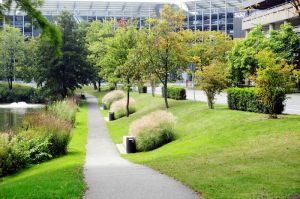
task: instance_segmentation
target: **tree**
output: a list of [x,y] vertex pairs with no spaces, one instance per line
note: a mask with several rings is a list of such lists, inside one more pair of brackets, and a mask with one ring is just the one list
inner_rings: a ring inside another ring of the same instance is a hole
[[154,18],[149,18],[148,20],[149,26],[152,28],[142,30],[144,35],[142,39],[138,41],[138,45],[139,51],[143,53],[144,62],[147,62],[148,72],[152,74],[155,74],[162,84],[164,88],[164,99],[166,108],[169,108],[167,97],[167,92],[169,74],[173,71],[177,71],[181,68],[184,68],[186,59],[185,54],[185,46],[183,40],[182,27],[183,25],[184,15],[181,11],[177,11],[173,10],[169,5],[165,5],[162,10],[160,19]]
[[258,69],[256,81],[256,93],[262,104],[267,108],[267,112],[269,113],[269,117],[274,119],[277,118],[276,105],[278,102],[283,103],[286,98],[286,94],[291,86],[290,81],[290,76],[295,66],[289,64],[284,60],[279,57],[271,51],[265,50],[260,52],[256,56],[260,68]]
[[138,61],[136,55],[134,52],[136,45],[137,32],[135,23],[129,21],[122,27],[118,28],[114,37],[109,46],[107,56],[110,56],[111,60],[114,60],[116,70],[114,74],[119,77],[123,84],[126,88],[127,93],[126,116],[129,117],[129,105],[130,93],[131,87],[139,73],[138,65]]
[[[22,66],[21,73],[20,75],[23,80],[27,82],[31,82],[33,79],[36,83],[37,82],[39,81],[35,79],[39,76],[36,73],[36,69],[39,68],[39,56],[38,58],[39,53],[38,52],[40,48],[40,44],[41,40],[39,37],[32,37],[34,38],[29,38],[26,42],[25,40],[24,53],[24,57],[21,64]],[[38,85],[36,86],[41,86],[39,85]]]
[[280,26],[280,30],[274,30],[270,31],[268,36],[264,35],[261,25],[255,28],[248,34],[246,39],[237,41],[233,48],[229,53],[228,62],[231,68],[234,81],[241,82],[243,79],[254,75],[255,77],[258,67],[258,61],[256,58],[256,54],[263,50],[268,49],[274,52],[277,56],[282,58],[289,64],[297,64],[299,69],[299,62],[296,61],[299,60],[300,43],[300,39],[298,35],[293,31],[293,27],[289,24]]
[[46,37],[42,37],[38,52],[38,62],[35,74],[35,80],[39,85],[43,85],[43,89],[46,90],[49,95],[55,98],[62,98],[66,97],[70,93],[71,93],[77,88],[81,87],[81,85],[87,84],[91,78],[91,71],[92,73],[91,65],[87,63],[86,59],[85,46],[82,40],[81,35],[77,30],[78,26],[74,19],[72,15],[68,13],[62,13],[62,15],[58,17],[57,22],[61,30],[62,34],[62,45],[61,49],[62,55],[61,57],[56,57],[54,45],[51,41],[51,39]]
[[195,64],[198,69],[202,70],[204,66],[208,66],[212,62],[216,60],[224,63],[226,60],[226,53],[232,49],[233,43],[232,39],[224,33],[212,31],[200,31],[186,31],[185,39],[189,47],[187,53],[189,58],[189,62]]
[[228,79],[227,80],[228,74],[228,70],[227,65],[223,63],[215,60],[210,65],[206,66],[204,66],[202,70],[198,70],[196,73],[196,84],[206,93],[208,102],[208,107],[211,109],[215,108],[214,107],[214,103],[215,95],[221,92],[221,91],[227,87]]
[[0,40],[1,44],[0,55],[1,59],[0,68],[0,73],[2,73],[1,77],[2,76],[7,80],[9,89],[12,89],[13,85],[13,81],[17,74],[17,67],[22,61],[23,57],[24,41],[24,37],[20,34],[20,30],[16,28],[8,26],[4,26],[3,30],[0,33]]
[[57,55],[61,55],[60,46],[61,48],[61,34],[59,30],[55,25],[50,23],[42,14],[39,10],[36,9],[36,7],[41,5],[43,1],[41,0],[34,0],[36,1],[30,0],[7,0],[9,1],[4,1],[4,3],[0,4],[0,20],[1,20],[5,17],[6,13],[9,13],[13,3],[14,2],[16,6],[19,10],[24,11],[30,18],[35,19],[38,24],[43,30],[42,36],[44,36],[49,37],[51,42],[52,42],[55,49],[55,54]]
[[106,64],[106,59],[104,59],[108,49],[108,40],[114,36],[115,32],[114,33],[113,21],[107,21],[103,22],[97,21],[93,21],[90,25],[87,31],[86,40],[86,46],[88,50],[88,61],[93,65],[94,69],[94,77],[95,79],[98,83],[98,89],[100,89],[100,85],[102,78],[104,78],[113,82],[113,68],[109,67],[111,66],[109,59]]
[[262,26],[257,26],[257,27],[250,31],[247,36],[245,40],[238,40],[235,44],[231,51],[229,52],[228,57],[228,63],[231,69],[232,77],[234,81],[238,83],[242,81],[246,78],[248,78],[256,73],[256,69],[258,68],[258,64],[256,58],[255,60],[255,55],[260,51],[266,48],[267,48],[267,42],[266,42],[264,34],[262,30]]

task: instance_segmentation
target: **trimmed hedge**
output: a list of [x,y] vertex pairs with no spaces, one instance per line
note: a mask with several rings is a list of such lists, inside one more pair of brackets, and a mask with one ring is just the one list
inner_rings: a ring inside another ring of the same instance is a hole
[[[186,92],[185,88],[181,87],[172,86],[168,86],[167,91],[167,95],[168,95],[167,97],[172,99],[179,100],[186,100]],[[164,91],[164,87],[162,87],[162,96],[164,97],[165,92]]]
[[[268,114],[269,112],[265,106],[260,103],[258,98],[255,92],[255,88],[231,88],[227,90],[227,97],[228,107],[233,110],[249,111],[250,112],[264,113]],[[281,114],[283,112],[284,108],[284,101],[281,100],[286,98],[282,97],[279,97],[277,102],[275,106],[276,108],[276,112],[277,114]]]

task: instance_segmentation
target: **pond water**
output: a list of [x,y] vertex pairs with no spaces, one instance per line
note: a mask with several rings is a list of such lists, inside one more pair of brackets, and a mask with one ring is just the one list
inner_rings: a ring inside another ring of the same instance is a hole
[[22,120],[25,115],[25,114],[35,112],[41,109],[40,107],[38,108],[0,108],[0,133],[8,129],[11,129],[17,127],[21,124]]

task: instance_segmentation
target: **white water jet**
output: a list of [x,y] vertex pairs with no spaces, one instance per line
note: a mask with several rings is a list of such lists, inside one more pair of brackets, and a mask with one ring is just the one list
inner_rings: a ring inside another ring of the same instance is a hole
[[0,104],[0,108],[40,108],[46,106],[42,104],[29,104],[25,102],[14,102],[10,104]]

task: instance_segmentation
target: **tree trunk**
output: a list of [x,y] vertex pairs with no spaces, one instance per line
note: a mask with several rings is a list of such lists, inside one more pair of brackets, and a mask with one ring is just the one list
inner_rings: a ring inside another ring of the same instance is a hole
[[9,90],[12,90],[12,78],[10,77],[7,78]]
[[99,77],[98,82],[98,92],[102,91],[101,90],[101,79]]
[[214,103],[213,102],[214,98],[213,94],[209,93],[206,93],[207,97],[208,105],[209,109],[214,109]]
[[164,85],[163,83],[164,89],[164,97],[165,105],[167,109],[169,108],[168,99],[167,100],[168,96],[167,85],[168,76],[169,75],[165,74]]
[[127,79],[127,95],[126,110],[126,116],[129,117],[129,106],[130,92],[130,87],[129,82],[130,84],[129,79]]
[[95,91],[96,89],[97,91],[97,85],[95,81],[93,82],[92,83]]
[[152,85],[151,84],[152,96],[155,97],[155,87],[156,86]]

